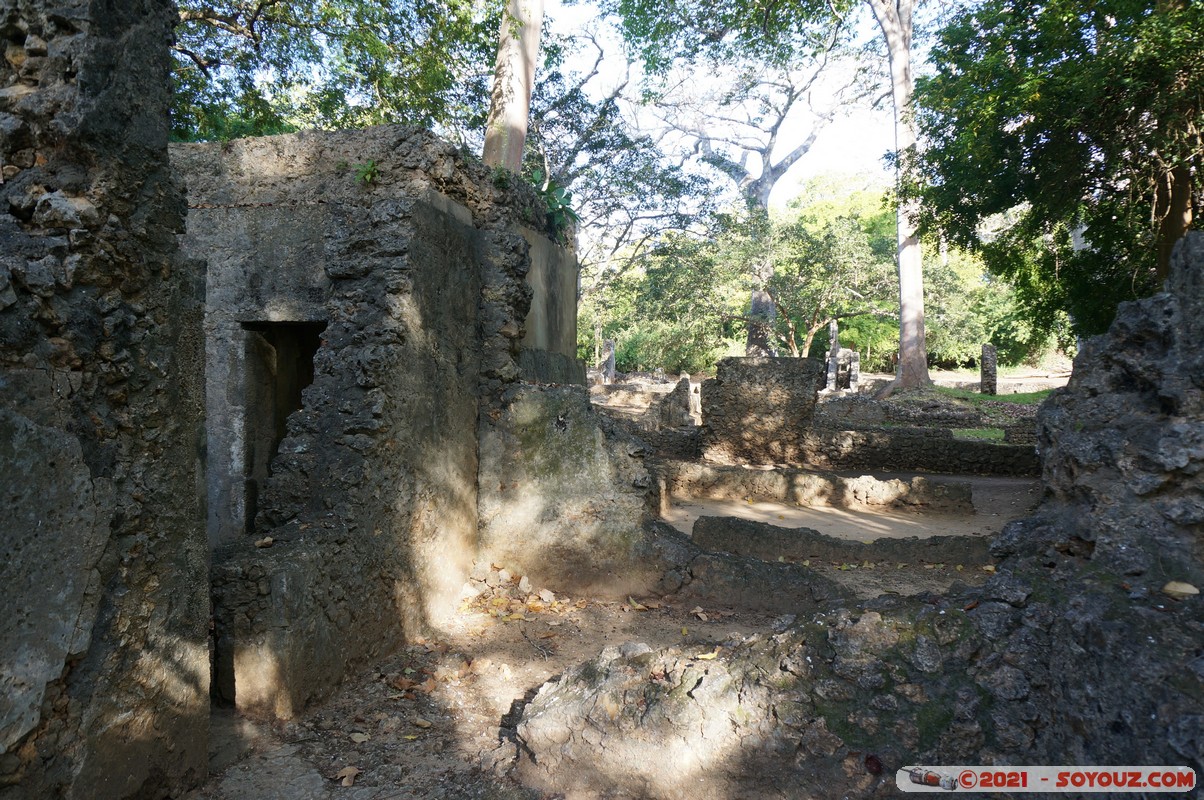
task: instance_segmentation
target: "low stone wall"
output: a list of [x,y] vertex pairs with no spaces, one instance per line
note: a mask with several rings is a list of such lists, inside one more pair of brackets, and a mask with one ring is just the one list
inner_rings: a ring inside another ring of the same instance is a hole
[[848,508],[871,506],[921,510],[928,512],[973,512],[971,487],[965,482],[937,481],[918,476],[908,479],[878,479],[868,475],[852,477],[808,470],[788,469],[767,470],[676,461],[662,461],[653,469],[667,499],[688,499],[741,500],[749,498],[782,502],[803,506],[830,506]]
[[703,453],[706,459],[720,463],[770,464],[775,463],[804,463],[807,449],[804,437],[810,427],[819,389],[823,386],[826,372],[823,361],[806,358],[729,358],[718,362],[716,378],[702,383]]
[[862,470],[874,472],[918,471],[938,473],[1013,476],[1039,476],[1042,469],[1034,445],[1006,444],[930,436],[926,434],[898,433],[886,428],[878,431],[848,431],[815,429],[804,435],[803,456],[804,463],[821,468],[839,470]]
[[707,550],[724,552],[761,559],[765,561],[818,559],[835,563],[874,561],[920,562],[971,565],[980,565],[989,562],[990,537],[945,536],[894,538],[881,538],[867,543],[832,537],[809,528],[784,528],[766,523],[731,517],[699,517],[693,526],[692,537],[695,544]]

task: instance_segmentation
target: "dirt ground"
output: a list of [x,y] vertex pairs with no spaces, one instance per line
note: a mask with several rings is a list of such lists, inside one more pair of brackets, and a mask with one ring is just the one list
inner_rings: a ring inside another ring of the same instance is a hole
[[[1041,483],[1035,479],[974,476],[947,476],[925,475],[928,481],[970,483],[974,514],[935,514],[912,510],[865,506],[860,508],[805,507],[767,501],[694,500],[674,503],[664,519],[684,533],[690,534],[694,521],[700,516],[735,516],[785,527],[809,527],[835,537],[867,542],[880,538],[921,537],[941,535],[992,536],[999,532],[1004,522],[1024,515],[1036,506],[1041,497]],[[877,478],[884,480],[894,478],[910,479],[912,475],[878,474]],[[841,473],[853,478],[856,473]]]
[[676,646],[710,652],[723,643],[772,629],[777,616],[691,607],[656,601],[607,603],[565,597],[537,611],[471,607],[451,618],[439,638],[414,644],[349,678],[332,697],[297,721],[269,726],[250,723],[227,710],[214,713],[212,777],[207,785],[189,796],[189,800],[273,800],[423,798],[541,798],[498,775],[517,752],[508,739],[512,708],[567,667],[595,656],[604,646],[639,641],[656,648]]
[[[398,797],[494,800],[556,798],[520,787],[505,775],[518,751],[512,734],[522,705],[545,683],[568,667],[595,657],[603,647],[639,641],[655,649],[673,647],[705,654],[752,635],[767,633],[792,621],[779,615],[722,607],[703,608],[669,598],[632,597],[621,603],[556,595],[493,571],[492,589],[480,583],[436,634],[353,673],[327,698],[294,722],[256,725],[227,709],[215,709],[211,723],[211,778],[186,800],[391,800]],[[699,515],[744,517],[786,527],[810,527],[832,536],[865,542],[884,537],[955,535],[990,537],[1008,521],[1026,514],[1040,499],[1039,480],[929,475],[931,479],[971,482],[974,513],[935,514],[887,509],[804,508],[769,502],[698,501],[674,504],[665,520],[688,534]],[[802,563],[865,598],[885,593],[914,594],[946,592],[953,583],[980,584],[994,570],[990,564],[864,562],[825,563],[812,559]],[[1001,379],[1001,392],[1028,391],[1066,382],[1061,376],[1034,375]],[[647,407],[647,391],[608,398],[634,416]],[[955,385],[964,375],[935,376],[942,384]],[[607,798],[606,787],[599,787],[597,798]]]
[[[505,768],[518,752],[510,738],[520,705],[565,668],[592,658],[605,646],[639,641],[655,648],[678,647],[706,652],[787,622],[781,616],[719,607],[703,608],[669,599],[629,598],[627,602],[599,602],[592,599],[541,594],[538,586],[519,589],[517,576],[464,602],[435,638],[413,644],[349,677],[331,697],[294,722],[257,726],[228,710],[215,710],[212,726],[212,778],[188,800],[383,800],[395,798],[540,798],[505,778]],[[1039,499],[1038,481],[998,478],[958,478],[973,483],[975,514],[928,515],[887,510],[807,509],[766,502],[744,503],[702,502],[676,505],[668,520],[687,532],[698,514],[732,514],[792,527],[809,526],[833,535],[866,541],[883,536],[994,535],[1006,521],[1026,513]],[[806,562],[812,568],[866,597],[886,593],[944,592],[953,583],[979,584],[990,574],[990,565]]]

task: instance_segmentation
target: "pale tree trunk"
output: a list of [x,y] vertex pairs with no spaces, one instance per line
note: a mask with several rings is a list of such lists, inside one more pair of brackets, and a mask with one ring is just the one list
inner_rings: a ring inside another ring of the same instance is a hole
[[492,95],[483,151],[483,161],[487,166],[505,168],[517,174],[521,169],[544,11],[544,0],[509,0],[502,22]]
[[[897,212],[898,272],[900,291],[900,354],[894,388],[914,388],[932,383],[928,374],[924,322],[923,278],[921,250],[916,228],[914,205],[900,203]],[[895,116],[896,152],[901,156],[916,143],[914,123],[909,116],[914,85],[910,55],[914,0],[868,0],[884,35],[888,49]]]

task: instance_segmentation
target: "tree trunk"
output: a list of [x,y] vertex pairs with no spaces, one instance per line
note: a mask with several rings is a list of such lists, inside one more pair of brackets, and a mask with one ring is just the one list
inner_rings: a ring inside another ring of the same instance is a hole
[[749,319],[746,343],[746,357],[773,357],[776,353],[772,341],[776,314],[773,300],[770,294],[762,289],[752,290],[750,301]]
[[494,83],[483,151],[483,162],[489,166],[500,166],[517,173],[521,170],[534,78],[544,11],[543,0],[509,0],[501,25]]
[[814,338],[819,329],[822,328],[826,322],[817,326],[813,326],[809,328],[805,336],[802,348],[802,352],[804,356],[810,355],[809,354],[813,344]]
[[[900,290],[900,338],[899,359],[894,388],[914,388],[932,383],[928,373],[925,334],[922,259],[913,206],[901,203],[897,210],[898,274]],[[914,123],[909,119],[908,114],[914,88],[910,57],[913,0],[868,0],[884,35],[888,47],[895,117],[896,151],[901,158],[916,142]]]
[[1157,277],[1160,284],[1169,277],[1171,256],[1174,245],[1185,235],[1193,220],[1191,197],[1191,173],[1188,165],[1181,165],[1165,174],[1158,188],[1155,212],[1161,216],[1158,231],[1157,254]]

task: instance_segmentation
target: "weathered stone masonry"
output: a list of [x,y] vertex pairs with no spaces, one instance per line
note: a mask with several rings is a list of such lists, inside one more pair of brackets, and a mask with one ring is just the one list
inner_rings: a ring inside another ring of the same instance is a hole
[[206,641],[209,604],[198,476],[201,452],[202,270],[173,257],[183,209],[167,168],[168,43],[174,8],[159,0],[117,2],[6,0],[0,6],[6,54],[0,69],[0,390],[0,491],[6,516],[0,528],[0,798],[161,797],[205,776],[209,670]]
[[[525,385],[523,378],[570,378],[581,371],[574,358],[576,262],[540,228],[542,210],[528,189],[495,186],[487,169],[423,130],[388,126],[364,131],[293,135],[174,149],[175,165],[187,177],[190,208],[183,252],[209,263],[207,301],[210,539],[214,546],[215,694],[248,712],[288,718],[330,688],[350,666],[426,629],[451,610],[474,559],[501,563],[550,585],[612,578],[629,570],[641,545],[647,478],[634,445],[602,431],[583,387]],[[353,164],[374,162],[374,180],[358,180]]]

